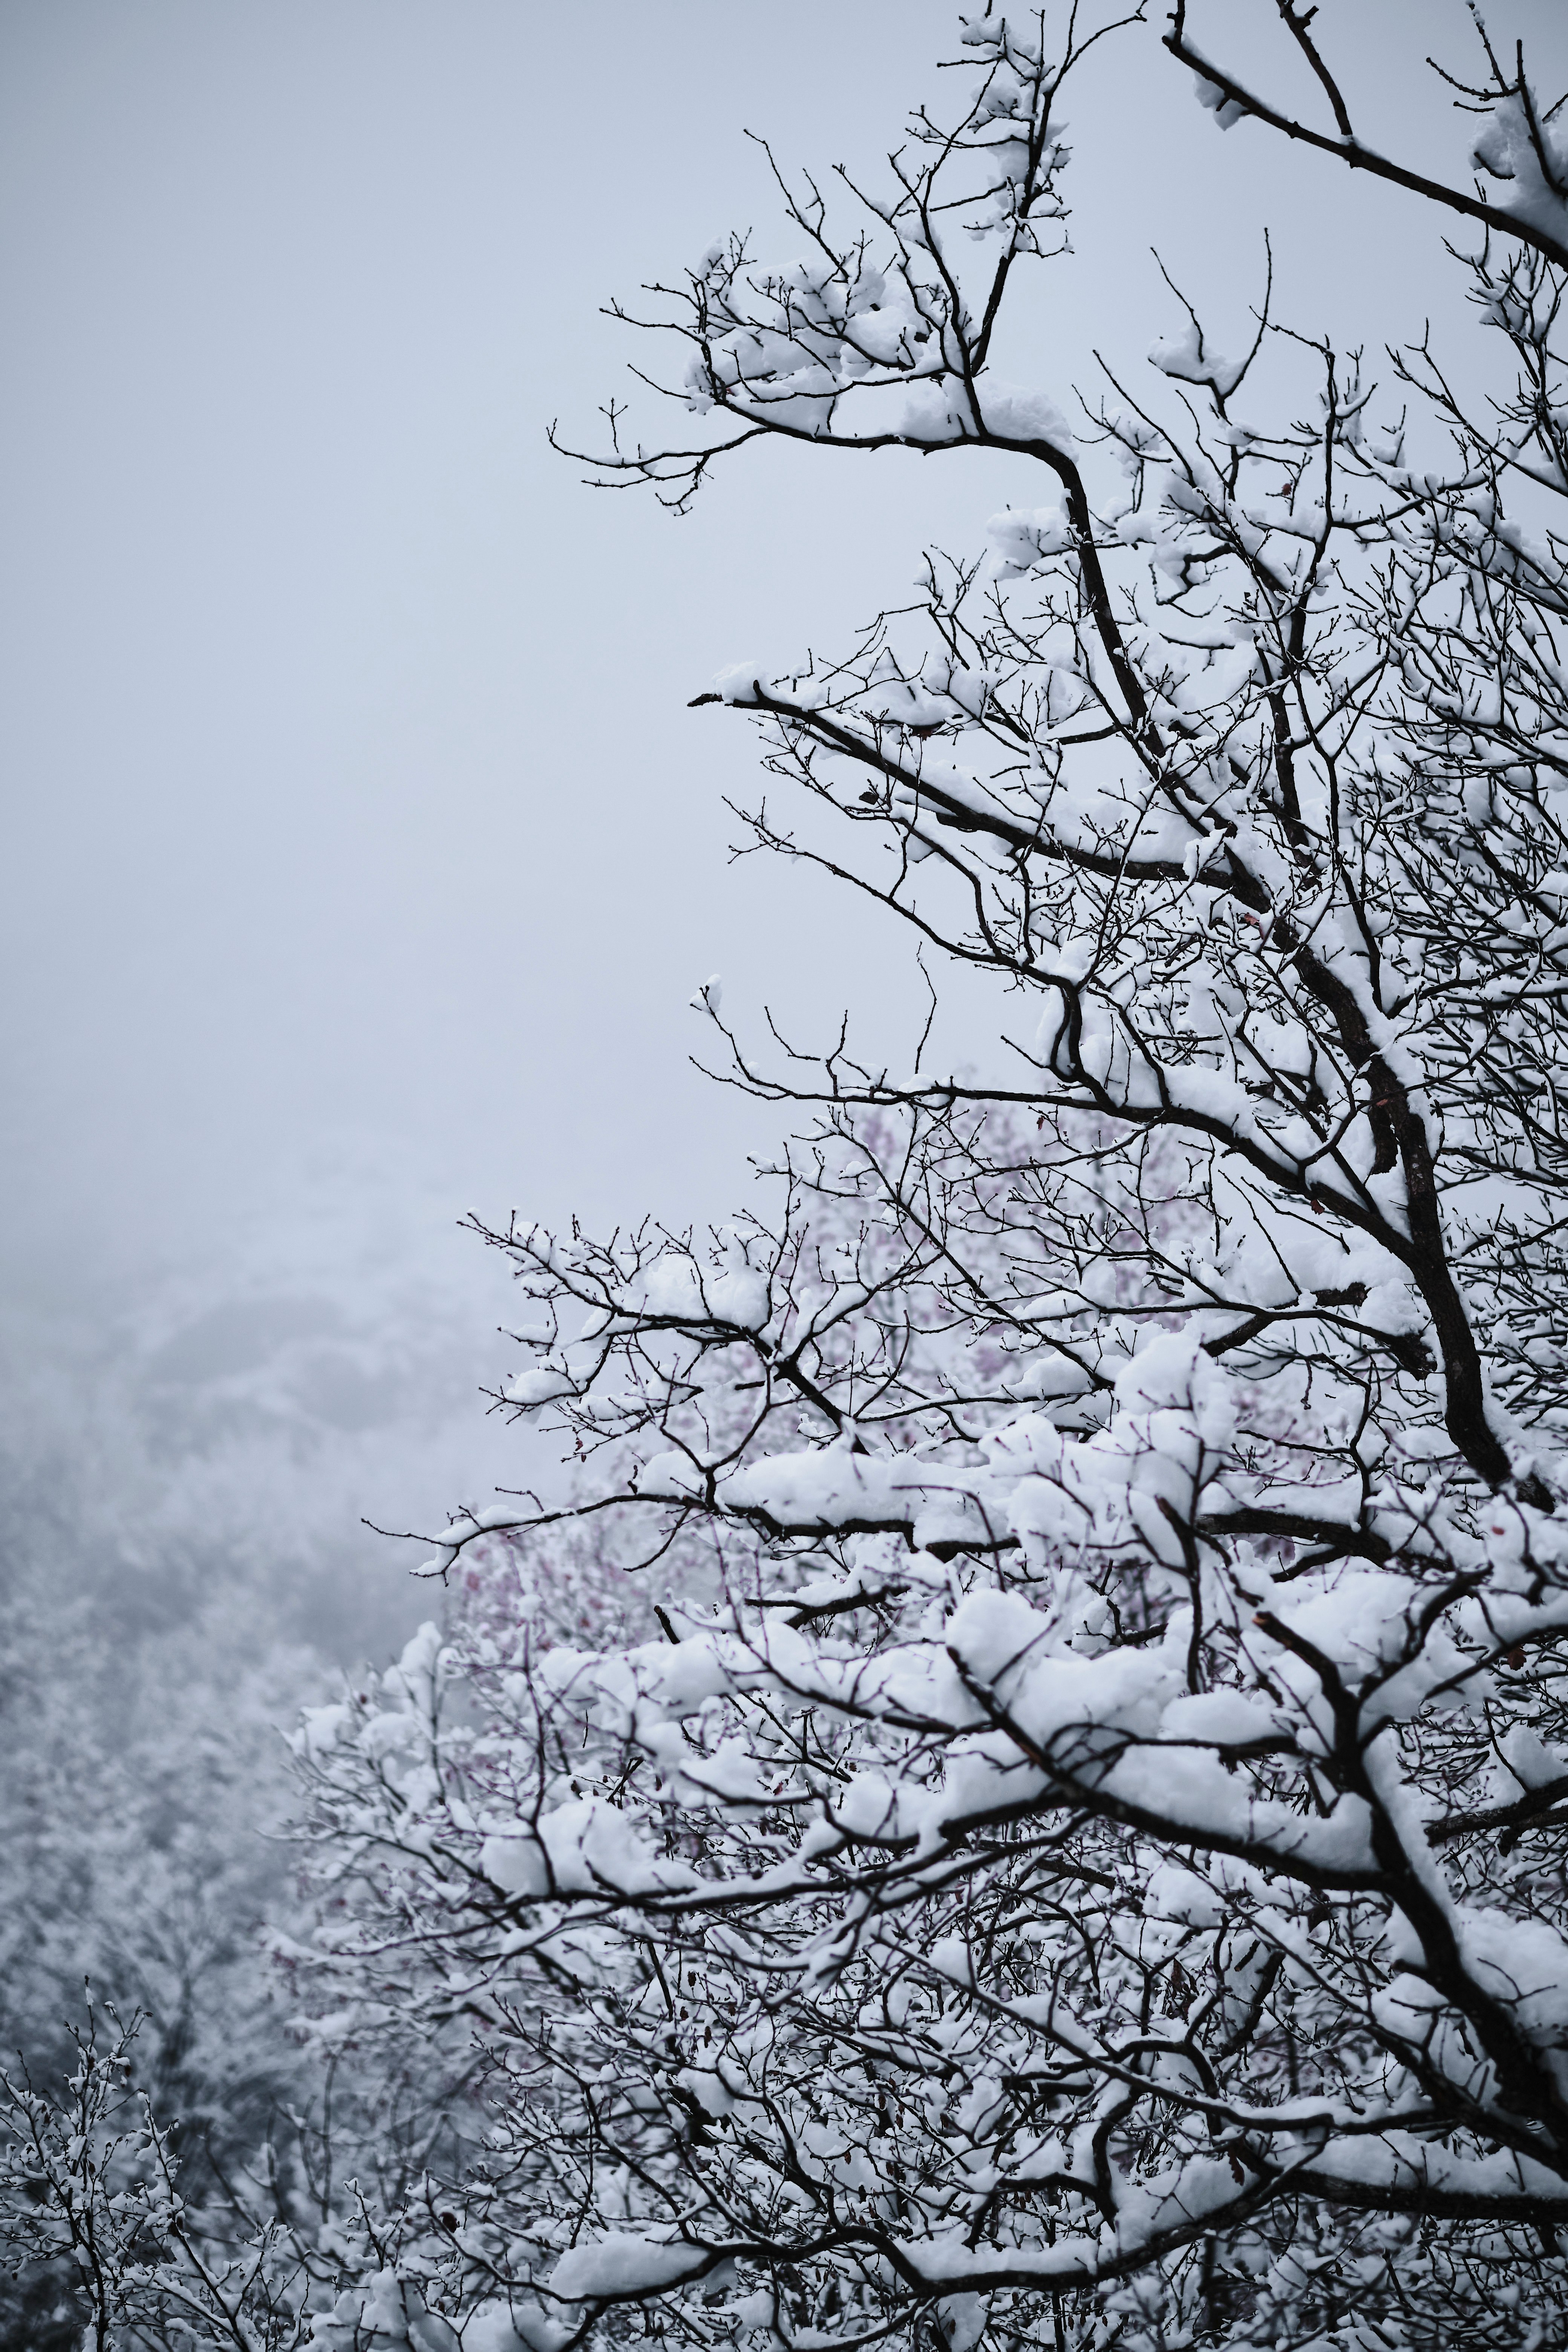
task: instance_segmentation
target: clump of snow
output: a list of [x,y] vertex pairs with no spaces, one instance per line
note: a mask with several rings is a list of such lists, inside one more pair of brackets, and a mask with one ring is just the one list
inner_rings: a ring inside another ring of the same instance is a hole
[[1521,96],[1511,91],[1498,99],[1472,148],[1472,161],[1489,177],[1504,184],[1498,194],[1501,207],[1522,224],[1568,247],[1568,129],[1536,113],[1534,135]]

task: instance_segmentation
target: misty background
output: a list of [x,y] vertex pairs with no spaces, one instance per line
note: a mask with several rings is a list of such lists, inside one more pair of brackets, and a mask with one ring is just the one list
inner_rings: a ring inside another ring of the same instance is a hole
[[[695,985],[721,971],[727,1013],[754,1035],[766,1001],[801,1039],[821,1039],[852,1003],[866,1047],[906,1058],[926,1009],[906,943],[800,872],[729,861],[725,798],[752,788],[752,740],[736,719],[685,707],[721,666],[833,646],[910,588],[922,546],[974,549],[990,513],[1038,496],[1025,469],[991,457],[935,466],[750,452],[677,523],[644,497],[591,492],[544,436],[594,445],[611,394],[653,406],[624,370],[658,357],[598,313],[742,226],[766,258],[793,253],[755,130],[786,166],[875,165],[953,47],[954,10],[922,0],[543,6],[525,0],[5,0],[0,6],[0,667],[5,858],[0,1490],[12,1690],[39,1691],[89,1633],[123,1687],[164,1672],[219,1693],[265,1663],[279,1721],[332,1661],[393,1648],[436,1601],[363,1521],[427,1529],[532,1465],[479,1394],[504,1369],[505,1270],[457,1225],[464,1212],[686,1223],[734,1206],[781,1119],[696,1076]],[[1249,338],[1272,229],[1278,315],[1342,347],[1412,338],[1460,300],[1431,221],[1403,198],[1244,126],[1218,134],[1151,30],[1111,45],[1070,92],[1075,259],[1035,273],[1028,334],[1001,362],[1067,403],[1100,352],[1127,379],[1179,318],[1150,247],[1211,317],[1222,349]],[[1431,49],[1466,71],[1474,37],[1458,0],[1325,5],[1318,27],[1382,142],[1462,182],[1466,127],[1436,84],[1411,100],[1407,65]],[[1262,0],[1230,0],[1194,17],[1196,37],[1310,104]],[[1548,82],[1565,29],[1548,0],[1511,12]],[[946,1042],[970,1052],[960,998]]]

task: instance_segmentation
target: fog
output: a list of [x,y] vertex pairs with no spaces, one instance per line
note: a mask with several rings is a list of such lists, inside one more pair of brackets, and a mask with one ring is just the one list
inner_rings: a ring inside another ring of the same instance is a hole
[[[16,1542],[55,1546],[67,1580],[110,1550],[146,1561],[193,1528],[325,1651],[383,1643],[429,1601],[359,1522],[426,1526],[517,1470],[519,1444],[482,1412],[507,1300],[500,1269],[457,1224],[464,1210],[687,1220],[730,1206],[779,1120],[692,1072],[694,984],[721,970],[742,1028],[770,1002],[805,1035],[848,1004],[890,1051],[917,1033],[925,1004],[905,946],[796,873],[729,863],[725,798],[751,789],[752,741],[735,720],[686,705],[725,663],[833,643],[908,587],[924,541],[973,547],[991,511],[1033,492],[1017,467],[747,457],[677,523],[642,497],[594,494],[544,434],[592,444],[635,350],[598,309],[747,224],[775,251],[778,202],[748,128],[769,134],[783,163],[875,163],[951,42],[952,11],[924,0],[553,8],[493,0],[12,0],[0,10],[0,240],[9,360],[0,384],[4,593],[5,1342]],[[1150,34],[1086,74],[1068,110],[1086,134],[1071,182],[1077,258],[1039,278],[1029,341],[1007,358],[1065,399],[1100,351],[1130,373],[1174,315],[1150,247],[1236,340],[1261,293],[1268,221],[1282,315],[1375,351],[1458,299],[1434,227],[1397,194],[1241,129],[1222,138]],[[1383,135],[1462,177],[1464,133],[1441,91],[1404,122],[1377,112],[1405,49],[1468,63],[1464,11],[1386,0],[1322,14]],[[1236,1],[1205,21],[1290,88],[1262,8]],[[1521,28],[1563,47],[1554,10],[1536,0]]]

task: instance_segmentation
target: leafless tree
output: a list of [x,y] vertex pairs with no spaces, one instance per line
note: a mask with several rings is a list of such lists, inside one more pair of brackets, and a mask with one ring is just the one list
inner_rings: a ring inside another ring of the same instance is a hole
[[[696,702],[748,714],[788,803],[749,812],[748,845],[808,865],[909,925],[927,962],[991,981],[996,1019],[952,1065],[917,1008],[906,1075],[833,1041],[754,1048],[701,991],[722,1078],[798,1112],[767,1206],[709,1234],[642,1227],[601,1243],[519,1221],[480,1231],[517,1268],[525,1360],[496,1402],[561,1432],[574,1488],[455,1517],[431,1565],[465,1589],[459,1615],[301,1732],[310,1843],[346,1898],[312,1955],[322,2014],[469,2023],[496,2097],[492,2138],[458,2178],[424,2182],[315,2339],[532,2347],[672,2336],[696,2345],[1208,2347],[1552,2345],[1568,2332],[1568,1961],[1561,1829],[1568,1817],[1565,1168],[1568,393],[1555,341],[1568,247],[1568,149],[1518,62],[1462,90],[1490,194],[1431,183],[1360,145],[1308,12],[1279,7],[1338,128],[1310,139],[1476,225],[1464,277],[1502,378],[1489,405],[1462,394],[1438,333],[1371,368],[1279,324],[1271,289],[1234,360],[1180,296],[1147,387],[1104,378],[1077,404],[997,381],[999,324],[1066,245],[1061,89],[1105,40],[1150,40],[1142,8],[1118,24],[976,14],[961,24],[967,94],[948,117],[921,110],[880,177],[780,183],[796,259],[772,267],[734,238],[623,317],[668,352],[669,435],[636,438],[618,407],[595,478],[686,505],[717,466],[770,436],[810,457],[996,450],[1040,489],[838,658],[726,675]],[[1202,54],[1179,8],[1167,41],[1213,112],[1310,136]]]

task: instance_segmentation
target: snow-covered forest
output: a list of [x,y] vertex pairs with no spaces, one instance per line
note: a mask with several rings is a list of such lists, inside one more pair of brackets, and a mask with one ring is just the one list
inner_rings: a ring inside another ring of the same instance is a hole
[[[793,650],[673,682],[692,729],[739,736],[726,838],[783,884],[754,953],[768,1005],[693,973],[699,1062],[767,1138],[721,1222],[647,1213],[627,1149],[605,1223],[471,1212],[464,1290],[407,1244],[323,1223],[310,1286],[285,1298],[259,1267],[219,1307],[174,1289],[111,1334],[12,1349],[4,1705],[5,2343],[551,2352],[645,2340],[753,2352],[1542,2348],[1568,2342],[1568,1176],[1567,118],[1550,68],[1503,24],[1393,10],[1373,73],[1352,11],[1178,5],[962,12],[906,120],[858,95],[858,149],[828,172],[762,150],[775,210],[610,302],[632,372],[605,405],[550,428],[560,460],[598,488],[686,516],[758,464],[775,499],[873,467],[934,506],[930,550],[841,640],[802,612]],[[1107,152],[1143,247],[1162,221],[1127,144],[1128,89],[1156,89],[1194,152],[1253,142],[1283,208],[1375,189],[1379,341],[1299,307],[1264,219],[1226,217],[1201,264],[1161,245],[1157,296],[1131,314],[1075,192]],[[409,1458],[450,1472],[451,1514],[416,1540],[417,1631],[391,1552],[329,1556],[344,1494],[384,1467],[397,1535]],[[837,1019],[791,995],[826,924],[852,935],[864,993]],[[1443,304],[1407,317],[1404,292],[1437,250]],[[503,1321],[473,1407],[473,1324]],[[952,541],[953,481],[973,477],[969,539]]]

